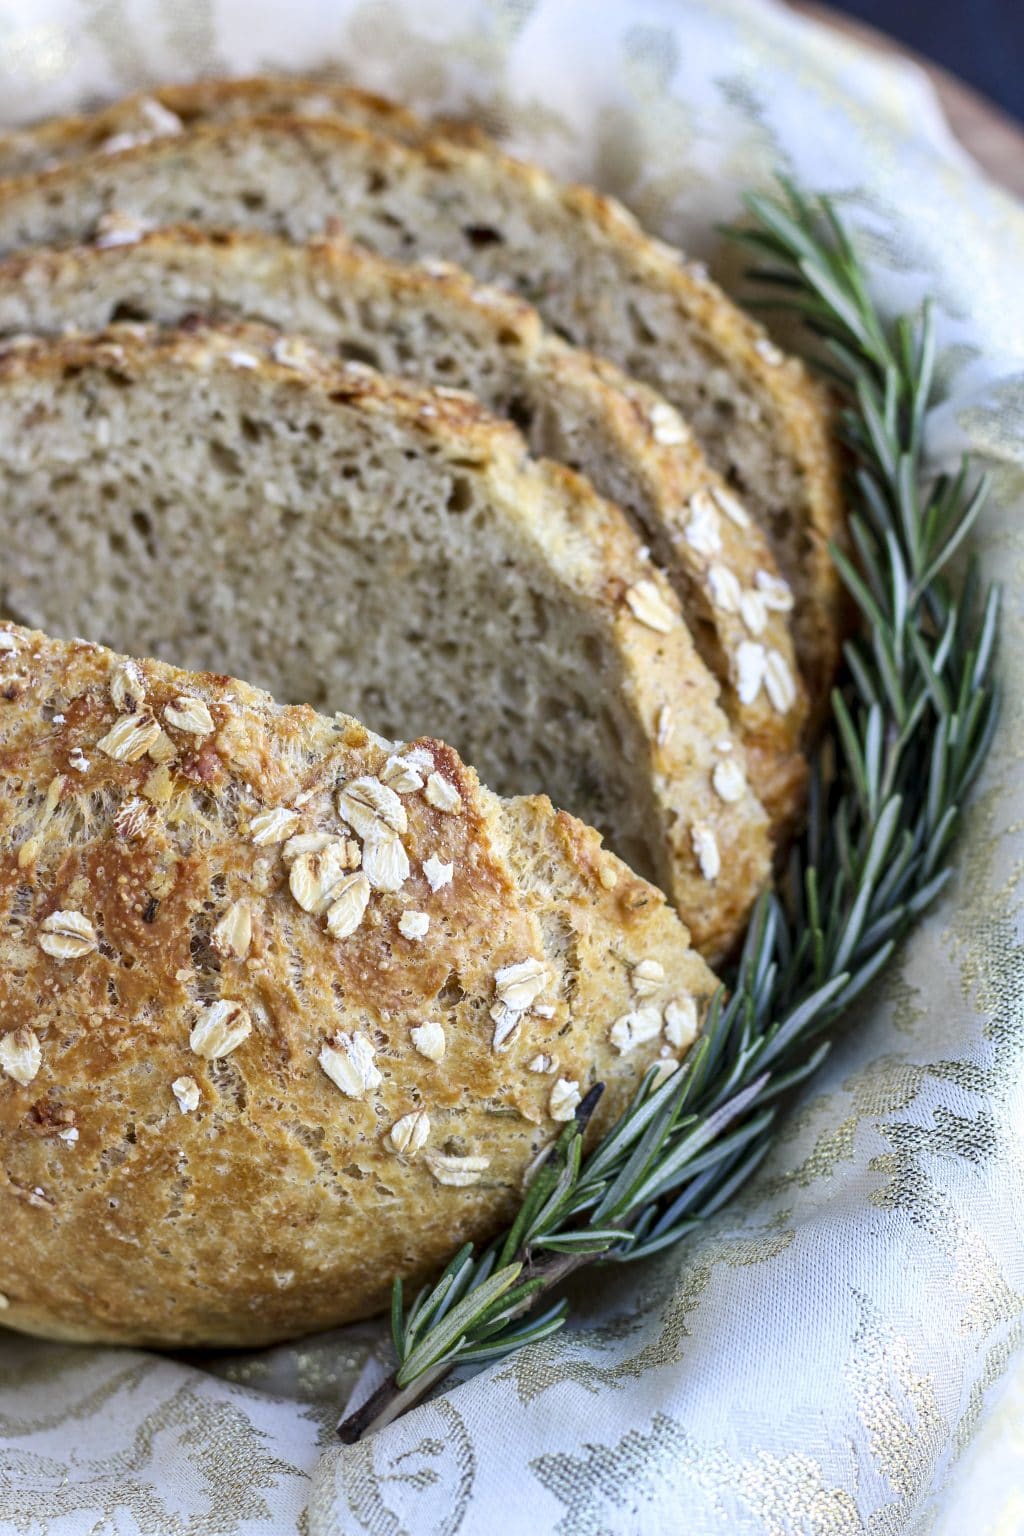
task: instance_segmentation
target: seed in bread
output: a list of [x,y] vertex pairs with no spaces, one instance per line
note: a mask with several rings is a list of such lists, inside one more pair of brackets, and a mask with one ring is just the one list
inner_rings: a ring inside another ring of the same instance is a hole
[[[413,748],[460,791],[461,814],[445,815],[418,789],[403,798],[413,897],[372,890],[361,923],[341,938],[293,898],[284,841],[256,843],[248,832],[262,809],[297,808],[303,836],[342,836],[337,787],[381,777],[389,751],[355,719],[282,706],[236,679],[136,661],[155,718],[182,695],[203,701],[215,722],[198,764],[185,738],[164,765],[172,788],[141,840],[124,840],[116,827],[119,806],[138,797],[151,766],[92,750],[86,779],[61,771],[71,743],[97,742],[118,718],[109,685],[124,659],[86,641],[63,642],[4,624],[0,654],[0,959],[4,1025],[0,1035],[0,1272],[5,1326],[56,1338],[163,1346],[261,1345],[372,1313],[384,1305],[395,1273],[418,1285],[464,1241],[483,1241],[516,1211],[526,1170],[552,1143],[588,1089],[605,1082],[594,1132],[619,1113],[662,1048],[679,1060],[692,1038],[668,1039],[681,997],[702,1018],[717,983],[662,896],[604,850],[597,835],[540,797],[501,802],[446,745],[425,739]],[[608,1039],[612,1021],[629,1007],[640,970],[657,989],[644,1002],[663,1017],[662,1033],[622,1055]],[[508,1051],[494,1052],[489,1011],[498,992],[518,1008],[518,1029]],[[84,929],[98,940],[62,959],[36,943],[40,934]],[[396,941],[396,920],[415,909],[431,919],[418,943]],[[456,875],[436,891],[419,870],[439,857]],[[18,849],[32,836],[38,843],[29,875],[19,868]]]
[[338,115],[373,130],[414,141],[423,137],[423,122],[396,104],[359,88],[330,81],[286,76],[265,76],[249,78],[201,81],[153,87],[88,113],[53,118],[0,135],[0,177],[19,176],[47,170],[94,153],[112,154],[164,137],[172,137],[199,122],[228,120],[258,113],[296,113],[306,116]]

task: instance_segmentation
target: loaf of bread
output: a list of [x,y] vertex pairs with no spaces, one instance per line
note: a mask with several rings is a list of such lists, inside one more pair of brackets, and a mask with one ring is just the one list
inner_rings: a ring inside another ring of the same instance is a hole
[[670,893],[702,952],[716,957],[733,947],[769,867],[768,820],[746,781],[743,753],[717,703],[717,687],[694,649],[674,595],[620,512],[562,466],[528,459],[522,437],[465,396],[421,390],[356,364],[328,365],[307,345],[245,326],[182,334],[138,327],[108,337],[33,344],[0,358],[0,491],[6,529],[0,612],[29,625],[246,677],[284,700],[348,710],[388,735],[444,734],[500,792],[542,791],[601,831],[630,865]]
[[821,712],[838,655],[843,613],[827,541],[843,532],[827,400],[720,290],[612,202],[508,158],[478,129],[436,124],[346,85],[264,78],[165,88],[0,138],[0,838],[0,1319],[19,1330],[57,1338],[161,1346],[259,1346],[379,1311],[397,1274],[414,1286],[513,1217],[532,1172],[593,1088],[604,1085],[590,1136],[618,1115],[651,1064],[673,1073],[699,1033],[721,959],[734,952],[770,868],[773,826],[784,838],[802,809],[805,724]]
[[[439,139],[410,144],[365,130],[357,121],[276,116],[211,122],[115,152],[88,156],[42,175],[0,183],[0,252],[28,245],[131,237],[131,220],[264,230],[304,240],[338,219],[351,238],[398,261],[439,256],[459,263],[478,278],[503,284],[534,303],[552,329],[658,389],[688,419],[711,463],[742,496],[770,538],[779,565],[795,593],[794,628],[800,662],[818,705],[826,695],[838,656],[843,604],[827,542],[843,532],[839,482],[826,402],[798,362],[788,358],[700,272],[681,263],[677,252],[645,236],[626,210],[586,188],[562,186],[537,169],[509,159],[478,135],[470,142]],[[781,672],[757,640],[746,651],[744,692],[779,691]]]
[[368,1314],[384,1306],[394,1274],[421,1281],[466,1240],[481,1240],[515,1212],[527,1174],[596,1081],[606,1084],[596,1123],[608,1124],[653,1060],[671,1070],[693,1040],[715,981],[661,895],[602,848],[599,837],[541,798],[501,801],[439,740],[387,743],[350,718],[284,706],[228,676],[194,673],[1,624],[0,629],[0,1275],[4,1325],[52,1337],[154,1345],[259,1345]]
[[[133,243],[35,251],[0,262],[0,335],[100,330],[122,317],[173,325],[191,313],[219,320],[259,319],[312,340],[320,349],[432,384],[466,389],[496,414],[517,421],[535,454],[548,456],[584,473],[597,490],[628,512],[675,587],[697,648],[722,687],[722,705],[745,748],[751,784],[778,828],[786,828],[801,808],[805,769],[801,741],[807,698],[797,673],[788,620],[794,602],[758,526],[705,460],[686,425],[660,397],[610,365],[546,332],[534,309],[500,289],[478,284],[449,265],[405,266],[332,240],[300,245],[260,234],[209,235],[195,229],[177,228],[154,232]],[[757,646],[796,683],[791,690],[760,689],[749,698],[744,664]]]

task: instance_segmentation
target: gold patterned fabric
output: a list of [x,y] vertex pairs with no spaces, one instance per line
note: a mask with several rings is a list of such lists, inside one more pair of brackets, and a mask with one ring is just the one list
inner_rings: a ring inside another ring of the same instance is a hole
[[942,397],[929,424],[936,466],[969,447],[989,459],[996,491],[977,539],[985,567],[1007,584],[1002,669],[1007,704],[990,762],[963,823],[954,883],[854,1018],[784,1129],[758,1180],[695,1241],[645,1264],[582,1276],[568,1331],[462,1382],[363,1445],[344,1450],[331,1443],[336,1407],[383,1370],[384,1330],[372,1323],[259,1355],[184,1360],[34,1342],[0,1331],[0,1532],[79,1536],[94,1532],[234,1536],[438,1536],[465,1533],[866,1536],[1024,1530],[1024,768],[1024,211],[985,182],[950,140],[925,80],[757,0],[289,0],[9,0],[0,6],[0,115],[11,125],[163,79],[265,68],[330,71],[430,110],[469,110],[552,170],[593,181],[622,198],[654,229],[737,279],[712,230],[738,212],[738,193],[782,168],[806,188],[830,191],[859,235],[880,297],[904,309],[928,290],[937,297]]

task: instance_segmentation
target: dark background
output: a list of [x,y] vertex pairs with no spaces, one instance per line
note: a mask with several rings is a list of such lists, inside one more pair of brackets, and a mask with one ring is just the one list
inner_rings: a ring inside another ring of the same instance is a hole
[[874,27],[949,70],[1019,120],[1024,120],[1024,0],[832,0],[833,7]]

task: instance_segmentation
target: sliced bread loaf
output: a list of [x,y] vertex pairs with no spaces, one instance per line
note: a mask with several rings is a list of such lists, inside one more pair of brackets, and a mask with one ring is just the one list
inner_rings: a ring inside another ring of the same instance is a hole
[[[29,252],[0,264],[0,334],[99,330],[124,317],[173,325],[191,313],[218,320],[255,318],[312,340],[319,348],[436,385],[467,389],[498,415],[514,418],[535,454],[548,456],[585,473],[598,491],[628,511],[673,582],[698,650],[723,687],[723,707],[746,748],[751,783],[777,826],[792,822],[800,808],[806,766],[800,748],[807,703],[800,683],[789,693],[774,692],[776,671],[797,678],[788,621],[793,599],[757,526],[706,461],[678,414],[652,391],[544,330],[534,309],[500,289],[478,284],[446,263],[407,267],[332,240],[300,245],[261,235],[211,236],[192,227],[157,231],[132,244]],[[771,659],[765,688],[748,698],[744,663],[755,645]]]
[[702,950],[716,956],[733,943],[768,868],[767,818],[746,782],[743,755],[717,703],[717,687],[696,653],[673,593],[620,512],[562,466],[529,459],[521,436],[465,396],[419,390],[356,364],[328,366],[308,345],[245,326],[186,335],[134,326],[104,339],[35,343],[0,359],[0,478],[5,534],[0,609],[16,621],[206,667],[252,678],[281,697],[350,710],[391,736],[441,731],[505,792],[548,790],[556,802],[605,830],[612,846],[671,893]]
[[201,80],[196,82],[165,85],[132,94],[95,111],[46,119],[26,127],[0,134],[0,178],[29,175],[97,153],[112,153],[162,137],[172,136],[197,123],[226,120],[258,114],[337,115],[372,130],[414,142],[435,132],[425,121],[385,98],[349,85],[315,78],[265,75],[257,77]]
[[[264,1345],[380,1310],[396,1273],[418,1284],[466,1240],[481,1241],[516,1211],[525,1173],[597,1081],[606,1084],[596,1124],[617,1114],[653,1060],[670,1070],[692,1042],[715,982],[661,896],[602,848],[598,836],[540,798],[502,802],[439,740],[388,746],[353,719],[280,706],[250,686],[0,624],[0,1285],[6,1326],[59,1339],[161,1345]],[[403,879],[382,880],[387,848]]]
[[[589,347],[658,390],[685,414],[713,465],[745,499],[769,535],[778,563],[796,593],[794,620],[798,654],[819,704],[833,673],[843,621],[839,582],[826,544],[843,529],[834,450],[824,398],[795,360],[785,358],[759,327],[667,246],[647,238],[623,208],[585,188],[564,186],[486,144],[437,140],[411,146],[335,119],[264,117],[206,124],[122,152],[88,157],[48,173],[0,184],[0,251],[87,239],[129,240],[144,223],[192,222],[309,237],[339,219],[351,238],[399,261],[438,256],[458,262],[479,278],[509,286],[535,304],[547,323],[572,343]],[[746,691],[752,697],[773,685],[764,646],[748,650]],[[777,669],[774,690],[789,699],[794,684]]]

